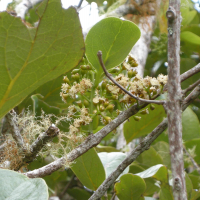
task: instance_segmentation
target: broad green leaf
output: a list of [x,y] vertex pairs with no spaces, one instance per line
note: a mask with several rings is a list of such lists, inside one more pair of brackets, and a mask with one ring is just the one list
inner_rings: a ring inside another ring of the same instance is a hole
[[[171,166],[171,161],[169,149],[169,144],[163,141],[159,141],[161,142],[157,142],[154,146],[153,144],[153,147],[162,158],[163,160],[163,164],[169,168],[170,170]],[[162,135],[164,135],[163,133]]]
[[192,194],[193,186],[193,185],[187,173],[185,173],[185,178],[186,186],[187,196],[189,200],[191,195]]
[[180,36],[180,39],[183,41],[185,41],[195,45],[200,45],[200,37],[197,35],[189,31],[183,31]]
[[143,179],[136,175],[130,174],[126,174],[122,176],[121,175],[120,182],[116,183],[115,186],[115,190],[117,195],[120,200],[142,200],[144,199],[143,194],[145,191],[146,187],[145,182]]
[[174,200],[172,190],[170,186],[166,184],[162,186],[160,192],[160,196],[159,200]]
[[80,180],[82,184],[93,191],[97,189],[105,179],[105,171],[103,166],[99,157],[94,149],[91,149],[78,158],[72,163],[70,167],[76,175],[79,180]]
[[0,199],[3,200],[20,200],[24,199],[29,200],[48,200],[49,195],[48,194],[48,189],[46,184],[44,180],[40,178],[30,179],[27,177],[19,173],[10,170],[0,169]]
[[199,121],[197,116],[192,110],[189,106],[182,114],[182,128],[183,140],[186,141],[191,140],[196,138],[200,138],[200,134]]
[[70,196],[74,197],[74,199],[79,200],[88,200],[90,197],[91,196],[90,193],[83,189],[79,188],[71,188],[73,189],[68,189],[67,192]]
[[42,9],[40,9],[40,20],[38,26],[34,28],[28,28],[21,20],[21,19],[10,15],[6,12],[0,13],[0,58],[1,62],[0,67],[1,71],[0,76],[1,80],[0,87],[0,119],[4,115],[11,109],[17,105],[27,96],[40,86],[45,83],[56,78],[62,74],[65,73],[76,66],[82,58],[84,51],[84,43],[78,15],[75,8],[62,9],[60,0],[49,0],[43,2]]
[[[104,167],[106,173],[106,177],[108,177],[118,166],[126,157],[126,154],[121,152],[113,152],[109,153],[105,152],[100,152],[102,153],[98,153],[98,157],[99,156],[102,163]],[[129,165],[121,174],[118,178],[117,181],[121,175],[128,173],[129,169]]]
[[127,143],[131,142],[133,139],[138,138],[142,136],[146,135],[152,131],[153,131],[154,128],[162,122],[165,115],[165,110],[164,112],[163,106],[157,105],[155,105],[155,110],[150,110],[148,105],[147,107],[149,111],[149,114],[141,115],[143,114],[136,114],[136,115],[141,117],[141,119],[140,121],[136,121],[135,122],[134,117],[130,117],[128,122],[127,120],[124,125],[124,135]]
[[164,165],[160,164],[153,166],[142,172],[135,174],[136,175],[140,176],[142,178],[147,178],[152,177],[158,180],[163,182],[168,183],[168,174],[167,169]]
[[109,17],[111,18],[106,18],[102,20],[96,24],[92,27],[87,35],[85,42],[86,48],[86,55],[90,63],[95,67],[100,75],[102,70],[97,55],[97,51],[101,50],[103,55],[102,57],[106,68],[109,69],[118,65],[123,62],[135,43],[136,43],[140,36],[140,29],[133,23],[129,21],[125,21],[114,17]]
[[182,21],[181,22],[182,26],[186,26],[187,25],[193,20],[197,13],[197,11],[195,10],[191,10],[191,12],[188,8],[188,6],[186,7],[182,7],[181,10]]
[[190,200],[197,200],[198,199],[199,200],[200,194],[200,190],[196,191],[197,190],[193,190],[191,195]]
[[149,150],[145,151],[139,156],[138,157],[136,160],[140,165],[141,166],[145,168],[146,169],[152,166],[159,164],[163,164],[163,161],[161,157],[156,150],[152,147],[150,147]]
[[188,174],[189,177],[193,185],[194,190],[195,189],[199,189],[200,181],[200,177],[198,173],[198,175]]
[[157,185],[156,183],[157,183],[155,179],[153,178],[145,178],[144,180],[146,185],[146,189],[144,193],[145,196],[152,196],[156,193],[154,192],[158,193],[160,189]]

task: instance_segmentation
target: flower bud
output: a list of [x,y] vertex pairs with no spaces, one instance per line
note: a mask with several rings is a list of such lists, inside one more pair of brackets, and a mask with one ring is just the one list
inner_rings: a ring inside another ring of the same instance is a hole
[[152,104],[150,104],[150,109],[153,110],[155,109],[155,106]]
[[133,116],[133,117],[135,121],[140,121],[141,119],[141,117],[139,116]]
[[85,107],[88,107],[89,106],[89,102],[86,100],[85,99],[83,103]]
[[75,75],[74,73],[71,77],[75,80],[78,81],[80,79],[80,75],[77,73]]
[[147,108],[144,110],[138,112],[143,115],[148,114],[149,114],[148,108]]
[[75,70],[72,70],[71,74],[75,74],[79,72],[81,70],[77,69],[73,69]]
[[104,121],[105,125],[109,124],[112,120],[109,116],[104,116],[103,119],[104,117]]
[[81,109],[83,105],[82,106],[82,101],[80,100],[75,102],[77,103],[77,104]]
[[89,65],[82,65],[79,67],[83,70],[91,70],[93,68]]
[[114,104],[109,104],[106,108],[106,110],[110,111],[108,112],[113,112],[114,108]]
[[117,100],[118,99],[118,95],[114,95],[114,93],[111,98],[114,100]]
[[102,90],[104,90],[106,87],[107,84],[104,80],[101,85]]
[[69,84],[70,82],[67,76],[64,76],[63,79],[64,82]]
[[100,110],[102,113],[105,109],[106,108],[102,105],[100,105]]

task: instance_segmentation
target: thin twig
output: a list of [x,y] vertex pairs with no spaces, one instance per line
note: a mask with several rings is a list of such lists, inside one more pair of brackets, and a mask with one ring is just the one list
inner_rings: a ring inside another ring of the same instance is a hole
[[78,5],[77,8],[78,10],[80,8],[83,2],[83,0],[80,0]]
[[188,151],[187,152],[186,148],[183,148],[183,150],[186,155],[187,156],[188,156],[192,163],[194,167],[198,172],[200,175],[200,168],[196,162],[192,157]]
[[103,62],[102,57],[102,52],[100,51],[98,51],[97,55],[102,68],[103,68],[103,70],[106,76],[116,85],[127,94],[133,98],[139,101],[146,103],[150,103],[159,104],[161,105],[165,103],[165,101],[161,100],[148,100],[140,98],[134,95],[128,91],[123,87],[114,79],[110,73],[108,73]]
[[182,93],[185,94],[189,91],[193,90],[199,83],[200,85],[200,79],[198,80],[194,83],[184,90],[183,89]]
[[199,73],[200,71],[200,64],[199,62],[196,66],[187,71],[182,74],[180,78],[181,78],[181,82],[182,82],[195,74]]
[[[140,143],[124,160],[117,168],[117,169],[110,174],[106,179],[99,187],[89,199],[90,200],[95,200],[103,196],[104,194],[107,190],[114,182],[118,177],[126,168],[128,166],[143,152],[146,150],[148,150],[153,141],[166,129],[168,125],[168,121],[166,117],[154,130],[143,139]],[[200,93],[200,86],[197,86],[194,91],[193,91],[191,96],[194,98],[195,97],[197,98]],[[184,106],[183,104],[182,110],[186,109],[186,106],[188,102],[186,102]]]

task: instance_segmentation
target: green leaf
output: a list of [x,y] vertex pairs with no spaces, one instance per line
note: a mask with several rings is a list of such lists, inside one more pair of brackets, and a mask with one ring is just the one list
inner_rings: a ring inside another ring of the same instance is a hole
[[78,15],[75,8],[70,8],[66,10],[62,9],[60,0],[43,1],[43,14],[40,8],[40,20],[38,26],[35,28],[27,28],[20,18],[13,17],[6,12],[0,13],[0,58],[1,62],[0,67],[1,71],[0,76],[1,80],[0,89],[0,119],[4,115],[11,109],[17,105],[27,96],[40,86],[45,83],[56,78],[62,74],[65,73],[76,66],[82,58],[84,51],[84,43]]
[[157,142],[154,146],[153,144],[153,147],[162,158],[163,160],[163,164],[166,165],[170,170],[171,166],[171,161],[169,149],[169,144],[163,141],[159,141],[161,142]]
[[194,190],[195,189],[199,189],[200,181],[200,176],[199,175],[197,176],[198,175],[188,174],[189,177],[193,185]]
[[89,194],[86,190],[78,188],[71,188],[73,189],[68,189],[67,192],[70,196],[74,197],[74,199],[79,200],[88,200],[90,197],[91,196],[90,193]]
[[[126,157],[126,154],[121,152],[114,152],[110,153],[104,152],[100,152],[102,153],[98,153],[98,157],[99,156],[104,167],[106,173],[106,177],[108,177],[118,166]],[[117,181],[121,175],[128,173],[129,169],[129,165],[121,174],[118,178]]]
[[99,157],[94,149],[91,149],[78,158],[72,163],[70,167],[76,175],[79,180],[80,180],[82,184],[93,191],[97,189],[105,179],[105,171],[103,166]]
[[174,200],[172,190],[170,186],[168,185],[163,185],[165,186],[161,187],[160,193],[160,197],[159,200]]
[[189,31],[183,31],[180,36],[180,39],[183,41],[185,41],[195,45],[200,45],[200,37],[197,35]]
[[186,141],[191,140],[196,138],[200,138],[200,136],[199,121],[197,115],[194,113],[190,107],[188,107],[182,114],[182,128],[183,140]]
[[155,110],[150,110],[148,105],[149,114],[144,115],[140,114],[138,114],[136,115],[141,117],[141,119],[140,121],[136,121],[135,122],[134,117],[130,117],[128,122],[127,120],[124,125],[124,135],[127,143],[131,142],[133,139],[138,138],[142,136],[146,135],[151,132],[154,128],[162,122],[164,117],[165,117],[165,112],[163,106],[157,105],[155,105]]
[[120,19],[113,17],[109,17],[111,18],[106,18],[102,20],[96,24],[92,27],[87,35],[85,42],[86,48],[86,55],[89,61],[95,68],[101,74],[102,69],[97,56],[97,53],[100,49],[102,52],[102,57],[106,68],[109,69],[118,65],[123,62],[126,57],[134,45],[140,37],[140,29],[133,23],[129,21],[124,21]]
[[44,180],[40,178],[30,179],[27,177],[19,173],[10,170],[0,169],[0,188],[1,200],[23,200],[21,199],[31,200],[35,199],[40,200],[47,200],[49,196],[48,193],[48,189],[46,184]]
[[146,188],[145,182],[143,179],[136,175],[130,174],[126,174],[122,176],[121,175],[120,182],[115,184],[115,190],[117,195],[120,200],[142,200],[144,199],[143,194]]
[[141,164],[139,165],[145,168],[148,168],[155,165],[159,164],[163,164],[163,161],[161,157],[153,147],[150,147],[149,150],[145,151],[139,156],[138,157],[136,160],[136,161]]
[[160,164],[153,166],[142,172],[135,174],[141,177],[142,178],[147,178],[152,177],[162,182],[168,183],[168,174],[167,169],[164,165]]
[[192,194],[193,186],[193,185],[187,173],[185,173],[185,178],[186,186],[187,196],[189,200],[191,195]]
[[197,190],[193,190],[191,195],[190,200],[194,200],[199,199],[200,195],[200,190],[196,191]]

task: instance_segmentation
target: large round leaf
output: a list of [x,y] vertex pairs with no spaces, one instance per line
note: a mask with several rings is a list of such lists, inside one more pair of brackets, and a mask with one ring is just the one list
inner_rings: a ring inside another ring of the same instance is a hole
[[128,174],[126,174],[122,176],[121,175],[120,182],[115,184],[115,190],[117,195],[120,200],[142,200],[144,199],[143,194],[146,188],[145,182],[143,179],[136,175]]
[[29,28],[23,23],[21,19],[10,15],[6,12],[0,13],[0,77],[1,81],[0,86],[0,118],[7,113],[7,112],[18,104],[27,96],[37,88],[48,81],[52,80],[64,73],[75,67],[79,62],[81,60],[84,53],[84,43],[78,15],[75,8],[70,8],[66,10],[62,9],[60,0],[50,0],[46,1],[43,1],[38,12],[39,12],[40,20],[37,27],[33,28]]
[[102,20],[92,27],[87,35],[85,42],[86,48],[86,55],[89,61],[96,69],[101,71],[101,67],[97,56],[97,52],[101,49],[103,56],[103,60],[105,65],[107,69],[114,67],[121,63],[126,57],[132,48],[135,43],[136,43],[140,36],[140,29],[133,23],[129,21],[124,21],[120,19],[113,17],[109,17],[111,18],[106,18]]
[[19,173],[10,170],[0,169],[0,199],[3,200],[20,200],[24,199],[29,200],[48,200],[48,189],[46,184],[44,180],[40,178],[33,179],[29,179],[29,178]]

